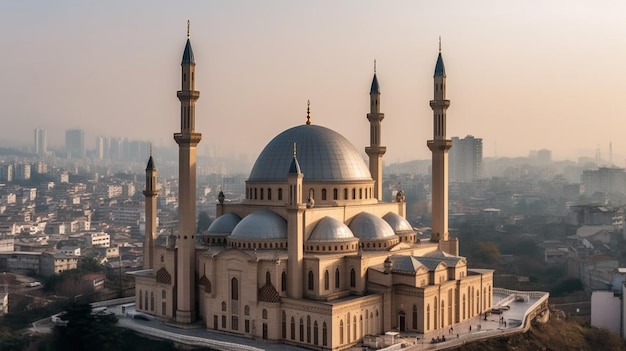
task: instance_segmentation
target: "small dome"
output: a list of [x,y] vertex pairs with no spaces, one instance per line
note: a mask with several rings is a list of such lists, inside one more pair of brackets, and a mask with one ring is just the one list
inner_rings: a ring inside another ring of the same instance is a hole
[[295,142],[297,149],[297,161],[304,176],[304,181],[366,181],[372,179],[369,169],[361,155],[347,139],[338,133],[330,129],[315,125],[300,125],[284,131],[269,142],[258,157],[251,171],[248,182],[269,182],[274,181],[283,182],[287,180],[287,176],[293,161],[293,148]]
[[393,238],[395,234],[393,230],[389,224],[381,218],[366,212],[362,212],[354,217],[349,226],[350,230],[354,233],[354,235],[360,239],[368,240],[385,239]]
[[211,223],[205,234],[216,236],[226,236],[230,235],[236,226],[242,219],[236,214],[232,212],[229,212],[219,217]]
[[341,241],[347,241],[356,239],[350,229],[343,222],[331,217],[325,217],[320,220],[313,230],[307,242],[318,242]]
[[406,219],[394,212],[388,212],[383,218],[391,227],[396,234],[411,232],[415,232],[412,227]]
[[266,240],[287,239],[287,222],[281,217],[275,213],[266,209],[264,209],[253,213],[245,217],[236,225],[229,238],[231,239],[246,240]]

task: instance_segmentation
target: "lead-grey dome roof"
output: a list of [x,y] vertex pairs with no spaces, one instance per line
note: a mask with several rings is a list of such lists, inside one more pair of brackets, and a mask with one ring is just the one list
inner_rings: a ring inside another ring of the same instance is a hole
[[413,228],[405,218],[393,212],[388,212],[383,218],[391,227],[395,233],[403,233],[414,232]]
[[293,155],[294,143],[296,144],[297,154],[297,159],[305,181],[337,181],[372,180],[371,175],[368,168],[360,154],[348,140],[333,130],[315,125],[301,125],[283,131],[267,144],[257,159],[250,174],[248,181],[286,181]]
[[236,225],[229,238],[231,239],[248,240],[266,240],[287,239],[287,222],[279,215],[267,209],[263,209],[255,212],[245,217]]
[[241,220],[241,217],[234,213],[230,212],[219,217],[214,221],[211,224],[207,230],[206,233],[210,235],[217,235],[226,236],[230,234]]
[[354,235],[361,239],[369,240],[384,239],[388,239],[394,237],[395,233],[388,223],[381,218],[367,212],[362,212],[353,218],[349,226]]
[[331,217],[325,217],[320,220],[313,230],[307,242],[347,241],[356,239],[348,227],[343,222]]

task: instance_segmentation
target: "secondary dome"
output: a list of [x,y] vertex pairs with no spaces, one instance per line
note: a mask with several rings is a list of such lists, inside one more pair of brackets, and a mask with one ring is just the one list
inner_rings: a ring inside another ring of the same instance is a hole
[[393,212],[388,212],[383,218],[392,228],[396,234],[404,233],[409,232],[414,232],[412,227],[406,219],[399,215]]
[[338,220],[331,217],[324,217],[315,227],[310,236],[307,242],[328,242],[354,240],[355,238],[353,234],[345,224]]
[[241,218],[236,214],[232,212],[229,212],[217,218],[209,227],[206,232],[209,235],[215,235],[226,236],[230,234],[241,220]]
[[253,213],[245,217],[236,225],[229,238],[229,239],[242,240],[268,240],[287,239],[287,222],[281,217],[275,213],[266,209],[264,209]]
[[290,166],[293,159],[293,150],[295,142],[297,151],[297,159],[305,181],[360,181],[372,179],[369,170],[360,154],[348,140],[333,130],[315,125],[301,125],[285,130],[269,142],[258,157],[251,171],[248,181],[268,182],[275,181],[281,182],[286,181]]
[[370,240],[383,239],[387,239],[396,237],[394,231],[388,223],[381,218],[367,212],[362,212],[353,218],[349,226],[354,235],[361,239]]

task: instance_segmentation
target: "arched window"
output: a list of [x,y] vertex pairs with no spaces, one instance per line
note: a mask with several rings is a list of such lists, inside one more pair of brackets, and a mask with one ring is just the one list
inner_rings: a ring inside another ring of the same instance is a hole
[[317,321],[314,322],[313,331],[313,341],[314,345],[318,345],[318,325]]
[[353,269],[351,269],[350,274],[350,285],[351,287],[355,287],[356,285],[356,277],[355,270]]
[[344,342],[344,325],[343,320],[340,320],[340,326],[339,330],[340,344],[343,344]]
[[310,316],[307,316],[306,329],[306,341],[307,343],[311,343],[311,320]]
[[346,189],[348,188],[344,189],[344,200],[347,200],[348,198],[348,189]]
[[244,311],[245,316],[249,316],[250,314],[250,308],[247,304],[246,306],[245,304]]
[[272,200],[272,192],[271,190],[273,189],[269,188],[267,190],[267,200]]
[[264,200],[264,189],[262,188],[260,188],[260,200]]
[[417,307],[416,305],[413,305],[412,316],[412,329],[417,329],[417,320],[418,316]]
[[339,189],[335,188],[333,190],[333,200],[338,200],[338,190]]
[[257,200],[257,188],[254,188],[254,199]]
[[314,290],[314,275],[312,271],[310,270],[308,274],[308,290]]
[[347,331],[346,329],[347,335],[347,341],[350,342],[351,340],[350,335],[351,323],[350,312],[349,314],[348,312],[346,321],[347,325]]
[[281,275],[281,291],[286,291],[287,287],[287,280],[286,273],[284,270]]
[[448,292],[448,325],[451,325],[452,323],[453,311],[453,293],[452,289],[449,289]]
[[327,191],[324,187],[324,189],[322,189],[322,200],[327,200]]
[[154,311],[154,292],[151,292],[150,299],[150,310],[153,311]]
[[466,296],[464,293],[462,296],[462,317],[464,321],[466,318]]
[[287,324],[286,313],[284,310],[282,313],[282,338],[285,339],[287,338]]
[[356,316],[357,315],[353,316],[353,339],[356,340],[357,336],[357,323]]
[[322,344],[323,346],[327,346],[327,326],[326,322],[323,322],[322,331]]
[[143,295],[143,293],[140,289],[139,294],[139,308],[140,310],[143,309],[143,303],[142,299]]
[[335,275],[335,288],[338,289],[340,288],[340,275],[339,268],[336,268]]
[[352,190],[352,198],[353,200],[356,199],[356,190],[354,187]]
[[426,313],[426,330],[424,331],[428,331],[430,328],[430,304],[427,304]]
[[295,340],[295,321],[294,317],[291,317],[291,323],[290,334],[291,340]]
[[283,196],[283,193],[282,188],[278,188],[278,199],[279,201],[282,200]]
[[444,327],[445,323],[444,317],[445,315],[445,302],[442,298],[441,304],[441,308],[440,312],[441,316],[441,327]]
[[437,329],[439,324],[438,317],[439,313],[438,310],[439,306],[437,297],[435,297],[434,300],[433,311],[434,317],[434,321],[433,328],[436,329]]
[[221,304],[221,309],[224,313],[227,309],[227,305],[225,301],[224,300]]
[[268,270],[266,273],[266,284],[269,284],[267,285],[271,284],[271,274]]
[[262,319],[268,319],[268,311],[265,309],[263,309],[262,312]]
[[300,318],[299,325],[299,338],[300,342],[303,342],[304,340],[304,325],[303,320],[304,319]]
[[237,278],[232,278],[231,281],[231,300],[238,300],[238,294],[239,296],[238,289],[238,282]]
[[325,290],[329,290],[329,274],[328,270],[325,270],[324,277],[324,286]]

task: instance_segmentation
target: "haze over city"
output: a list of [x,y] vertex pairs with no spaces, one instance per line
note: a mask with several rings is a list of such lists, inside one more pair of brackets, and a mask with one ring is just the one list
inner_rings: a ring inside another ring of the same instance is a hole
[[197,105],[197,130],[204,134],[204,144],[224,151],[249,154],[253,160],[274,134],[305,121],[307,100],[311,101],[312,123],[332,128],[347,137],[360,151],[368,142],[368,91],[376,59],[384,117],[382,143],[387,146],[386,163],[431,158],[425,142],[432,134],[432,111],[427,102],[432,96],[432,76],[440,35],[448,79],[448,137],[471,135],[484,139],[484,156],[527,156],[530,149],[552,149],[553,159],[592,157],[599,146],[605,154],[611,140],[616,164],[622,167],[626,146],[623,140],[626,81],[626,71],[621,68],[626,59],[626,3],[619,1],[565,1],[533,2],[519,1],[439,2],[321,1],[308,3],[284,1],[184,2],[151,1],[87,3],[72,1],[0,2],[0,119],[7,130],[0,140],[0,145],[32,145],[33,128],[47,128],[50,146],[62,146],[65,129],[84,128],[87,147],[92,149],[95,135],[127,137],[150,140],[158,146],[175,146],[171,133],[179,126],[179,104],[174,87],[178,87],[180,54],[186,33],[186,21],[190,20],[197,70],[197,89],[202,93]]

